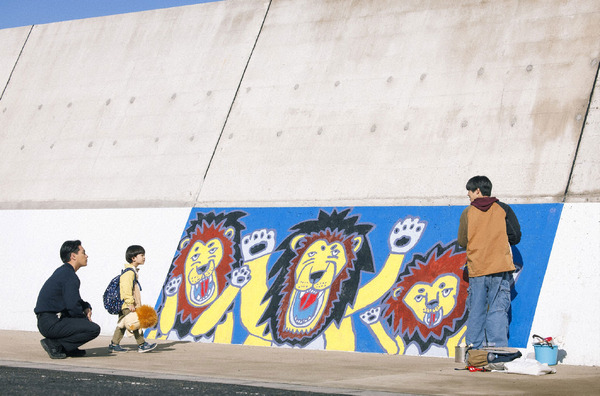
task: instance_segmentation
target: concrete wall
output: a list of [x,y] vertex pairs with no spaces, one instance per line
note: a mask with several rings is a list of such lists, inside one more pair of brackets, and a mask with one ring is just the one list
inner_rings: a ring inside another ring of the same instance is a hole
[[[391,0],[374,2],[360,1],[279,1],[273,2],[202,191],[199,204],[219,205],[310,204],[455,204],[464,202],[464,182],[471,174],[487,174],[497,183],[499,195],[517,202],[559,202],[563,199],[600,57],[600,41],[596,27],[600,19],[598,2],[465,1],[401,2]],[[277,179],[265,190],[263,181]],[[597,200],[592,193],[585,198]]]
[[589,107],[583,132],[579,142],[578,151],[573,170],[571,181],[568,189],[569,193],[566,198],[571,201],[598,201],[592,197],[599,197],[600,181],[600,160],[598,156],[598,149],[600,146],[600,80],[597,75],[591,100]]
[[[598,164],[585,151],[599,128],[592,119],[583,130],[600,57],[598,1],[462,1],[458,2],[336,1],[257,1],[239,0],[34,26],[26,42],[27,28],[1,30],[0,38],[10,50],[2,53],[2,77],[15,66],[2,100],[0,118],[2,144],[0,178],[12,187],[0,192],[0,208],[32,208],[280,205],[461,204],[464,198],[463,184],[471,174],[488,174],[497,186],[496,194],[512,202],[554,202],[571,201],[597,201]],[[574,161],[573,194],[566,191]],[[582,157],[575,157],[582,136]]]
[[28,34],[31,30],[30,26],[21,28],[9,29],[4,29],[0,35],[0,48],[2,48],[2,55],[0,58],[0,73],[1,89],[2,97],[9,82],[12,72],[18,61],[20,53],[24,45],[25,45]]
[[[12,188],[2,190],[0,201],[3,208],[48,208],[194,205],[197,201],[206,172],[264,17],[265,3],[261,1],[212,2],[193,6],[34,26],[2,100],[1,131],[3,161],[0,170],[0,178]],[[0,35],[13,35],[17,49],[23,45],[22,30],[6,29]],[[15,56],[11,56],[9,64],[15,63]]]
[[[473,174],[487,174],[495,182],[494,194],[510,203],[528,204],[573,202],[565,205],[530,331],[565,337],[566,364],[598,364],[599,349],[580,345],[580,334],[598,334],[600,305],[597,292],[600,170],[596,153],[600,134],[598,84],[600,6],[597,1],[436,1],[426,2],[315,0],[230,0],[191,6],[28,27],[0,30],[0,183],[0,254],[5,260],[1,290],[12,311],[0,321],[0,328],[36,330],[31,312],[39,286],[56,266],[61,241],[81,237],[90,253],[90,266],[79,274],[93,305],[99,307],[99,296],[128,244],[141,243],[150,251],[143,275],[145,301],[159,301],[164,281],[192,207],[314,207],[395,206],[466,205],[464,183]],[[111,332],[113,318],[96,309],[104,334]],[[586,307],[574,312],[582,293],[588,296]],[[576,263],[582,268],[564,272],[565,262]],[[21,286],[35,284],[23,298]]]

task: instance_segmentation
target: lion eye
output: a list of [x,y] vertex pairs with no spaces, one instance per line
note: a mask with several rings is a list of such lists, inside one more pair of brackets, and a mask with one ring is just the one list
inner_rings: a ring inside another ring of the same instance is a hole
[[200,255],[201,254],[196,254],[194,255],[190,258],[194,261],[198,260],[198,259]]
[[442,291],[442,296],[444,297],[446,297],[451,294],[452,288],[447,288]]
[[332,251],[332,255],[338,256],[337,255],[339,254],[340,250],[336,249],[333,249]]
[[422,301],[424,297],[423,295],[418,295],[415,297],[415,301],[418,302]]
[[308,256],[311,257],[315,256],[316,254],[316,252],[312,251],[310,252],[308,252]]
[[210,249],[209,252],[211,254],[213,254],[219,249],[215,247],[215,248]]

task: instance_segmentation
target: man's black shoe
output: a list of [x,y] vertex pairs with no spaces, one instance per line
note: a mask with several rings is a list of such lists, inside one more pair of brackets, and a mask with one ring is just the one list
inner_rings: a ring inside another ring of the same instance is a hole
[[87,351],[77,348],[74,350],[66,352],[66,356],[69,357],[82,357],[86,356],[86,352]]
[[57,346],[53,344],[53,342],[45,338],[40,341],[40,342],[45,351],[46,351],[51,359],[65,359],[67,356],[60,345]]

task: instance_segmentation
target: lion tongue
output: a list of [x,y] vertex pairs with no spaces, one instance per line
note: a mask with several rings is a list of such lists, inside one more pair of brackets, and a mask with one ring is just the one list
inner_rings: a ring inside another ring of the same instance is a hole
[[436,321],[437,316],[437,312],[432,312],[428,314],[427,313],[426,320],[427,324],[430,328],[434,326]]
[[204,298],[208,290],[208,285],[209,281],[210,280],[206,279],[201,282],[201,296]]
[[304,293],[301,298],[300,309],[302,310],[306,309],[312,305],[315,301],[317,297],[317,294],[309,292]]

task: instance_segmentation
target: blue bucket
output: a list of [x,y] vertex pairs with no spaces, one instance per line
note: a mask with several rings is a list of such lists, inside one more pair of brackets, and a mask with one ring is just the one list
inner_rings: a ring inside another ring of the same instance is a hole
[[547,364],[550,366],[557,364],[558,354],[558,346],[542,345],[534,345],[535,354],[535,358],[538,362]]

